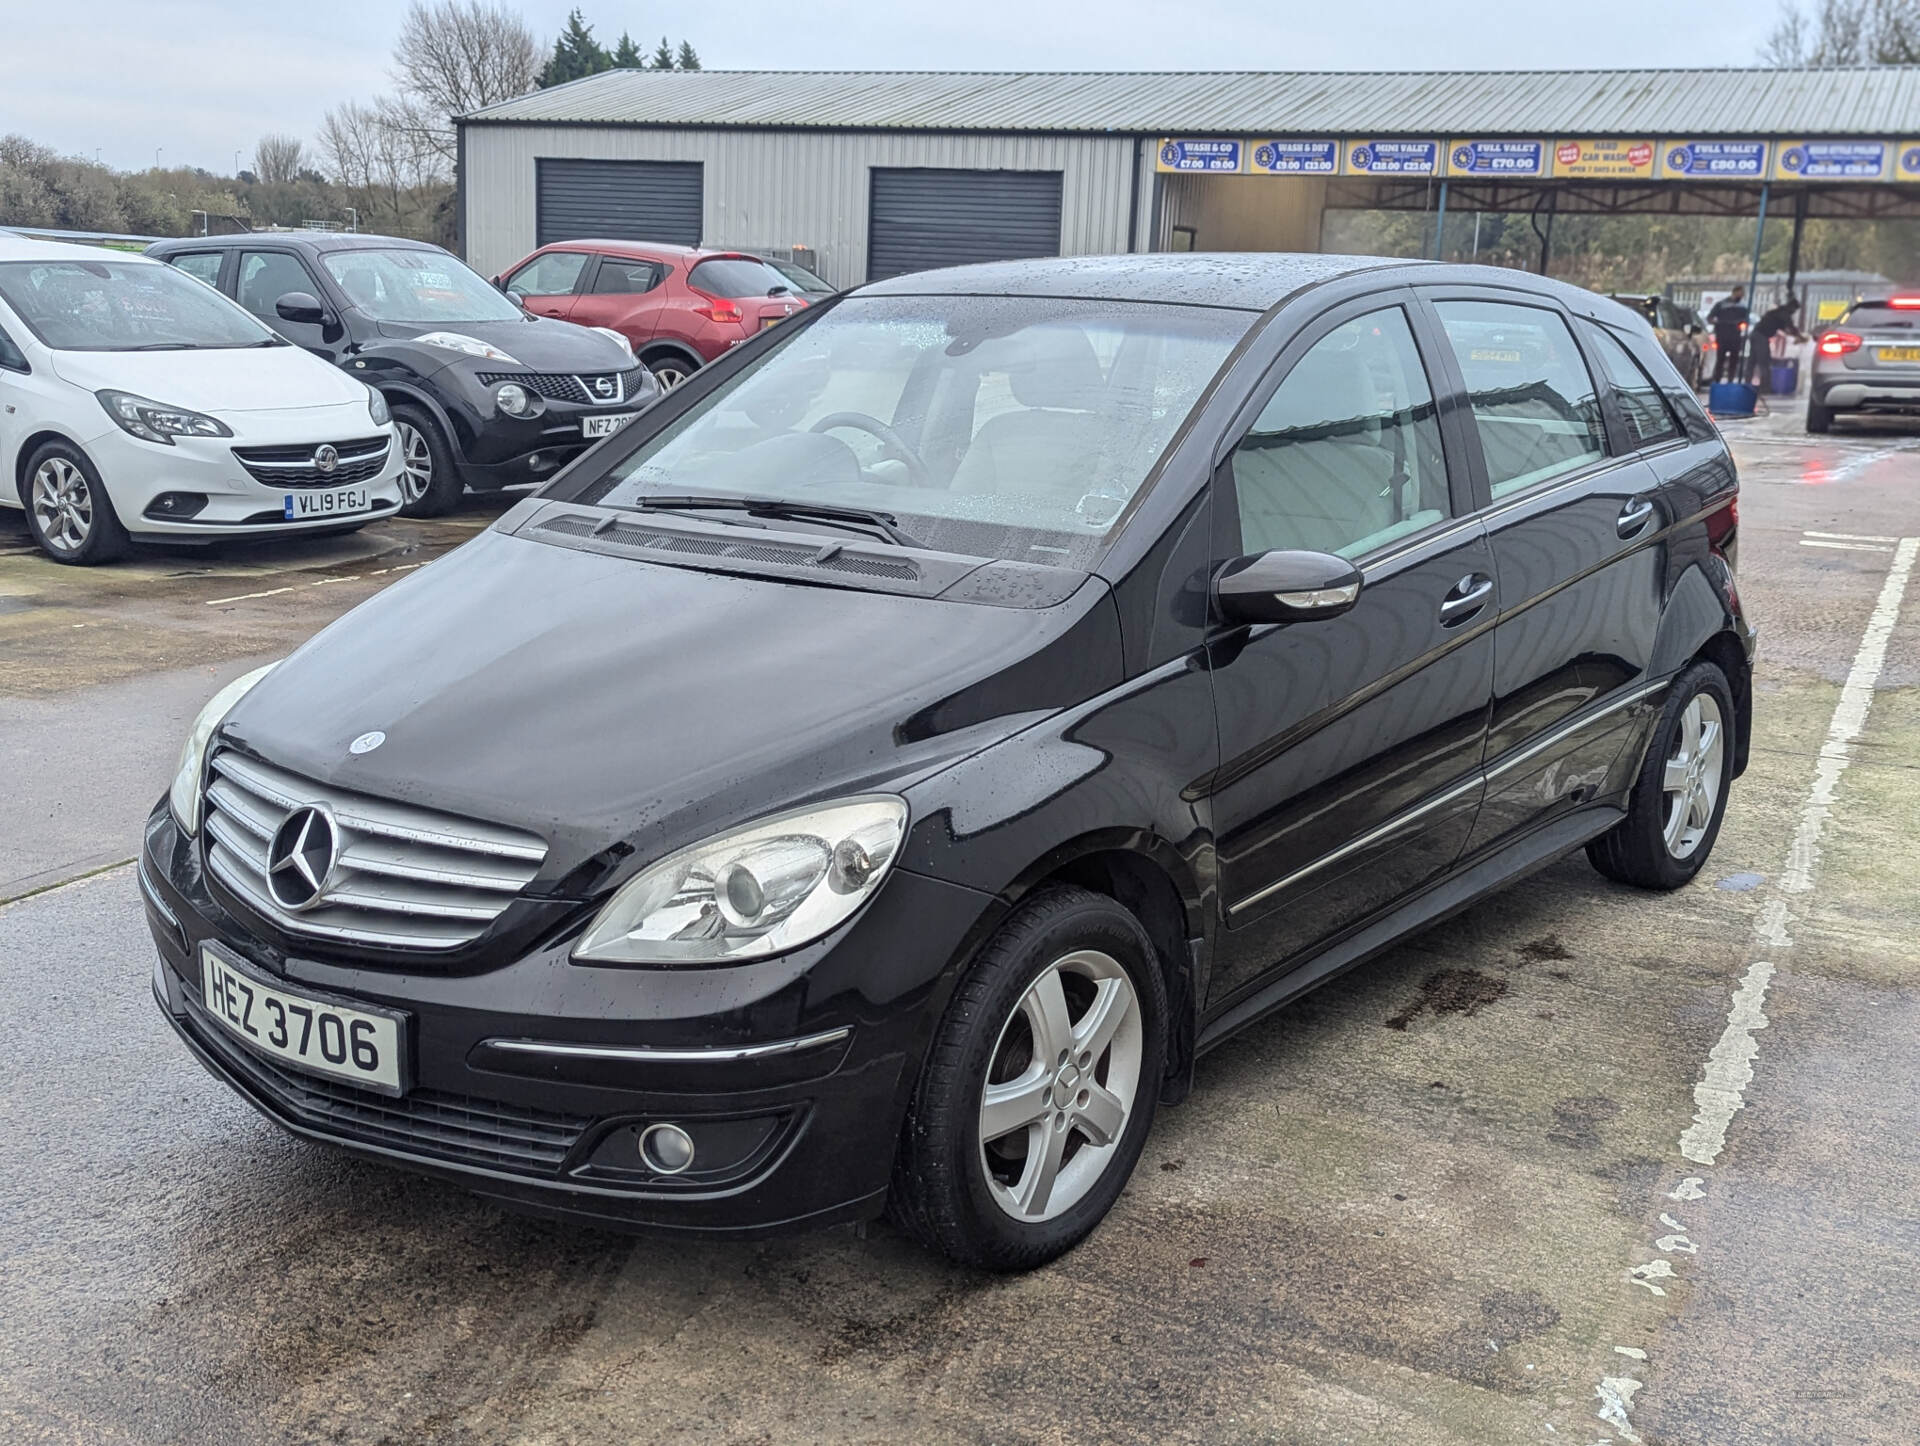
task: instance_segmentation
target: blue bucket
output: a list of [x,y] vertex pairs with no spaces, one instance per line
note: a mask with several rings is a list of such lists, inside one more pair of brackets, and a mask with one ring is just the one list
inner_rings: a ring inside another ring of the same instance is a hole
[[1791,359],[1772,363],[1770,370],[1770,394],[1778,396],[1793,396],[1797,391],[1799,369],[1797,360]]
[[1756,411],[1758,396],[1757,388],[1746,383],[1721,382],[1712,384],[1709,392],[1708,411],[1716,417],[1752,417]]

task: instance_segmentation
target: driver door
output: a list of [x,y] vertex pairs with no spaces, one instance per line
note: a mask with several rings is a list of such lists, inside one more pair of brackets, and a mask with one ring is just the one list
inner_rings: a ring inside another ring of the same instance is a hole
[[1488,541],[1475,517],[1450,419],[1444,428],[1423,349],[1432,349],[1409,294],[1399,292],[1353,301],[1322,318],[1284,353],[1267,386],[1243,409],[1238,438],[1215,472],[1216,564],[1278,548],[1333,553],[1358,565],[1364,581],[1352,610],[1328,620],[1217,628],[1208,642],[1222,761],[1211,788],[1223,922],[1208,1006],[1216,1010],[1443,875],[1458,858],[1472,829],[1483,791],[1481,763],[1492,691],[1497,587]]

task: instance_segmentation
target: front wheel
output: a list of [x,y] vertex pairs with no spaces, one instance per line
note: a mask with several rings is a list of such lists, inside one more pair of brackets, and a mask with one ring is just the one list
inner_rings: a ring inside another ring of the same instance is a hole
[[66,442],[54,441],[43,444],[28,461],[21,493],[32,535],[43,550],[58,563],[90,566],[123,556],[130,541],[96,469],[84,452]]
[[1591,863],[1607,877],[1644,888],[1670,890],[1688,883],[1704,865],[1722,824],[1732,779],[1734,707],[1726,676],[1711,662],[1696,662],[1676,679],[1651,741],[1624,820],[1587,847]]
[[913,1235],[961,1264],[996,1271],[1028,1270],[1056,1258],[1084,1239],[1108,1212],[1133,1171],[1152,1121],[1163,1070],[1167,1013],[1165,985],[1151,943],[1134,917],[1110,898],[1063,885],[1038,892],[1002,926],[962,981],[936,1033],[908,1118],[895,1173],[891,1210]]
[[461,497],[462,483],[450,448],[436,420],[420,407],[395,407],[392,412],[401,450],[403,469],[400,479],[403,499],[399,515],[412,518],[440,516],[452,510]]

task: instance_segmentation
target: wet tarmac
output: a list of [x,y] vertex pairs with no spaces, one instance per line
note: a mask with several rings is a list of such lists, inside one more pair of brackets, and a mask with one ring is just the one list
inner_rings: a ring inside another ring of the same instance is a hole
[[[1906,538],[1920,536],[1920,436],[1888,425],[1808,439],[1788,412],[1727,428],[1742,466],[1741,587],[1762,631],[1755,748],[1707,874],[1681,894],[1656,898],[1609,884],[1576,856],[1329,987],[1208,1056],[1191,1102],[1161,1115],[1133,1185],[1087,1245],[1032,1277],[990,1280],[948,1269],[882,1226],[742,1245],[632,1239],[520,1219],[461,1193],[286,1136],[203,1075],[148,998],[152,956],[128,859],[194,709],[226,678],[289,649],[346,608],[484,525],[485,506],[436,525],[394,523],[302,550],[146,555],[105,573],[55,568],[22,548],[16,514],[0,514],[0,767],[0,1009],[0,1442],[228,1443],[977,1442],[1593,1443],[1906,1442],[1920,1436],[1919,945],[1920,582],[1899,594],[1857,734],[1835,745],[1834,720],[1862,704],[1860,660]],[[1726,1079],[1731,1041],[1757,1050],[1712,1163],[1683,1154],[1702,1082]],[[1812,848],[1793,847],[1812,810],[1822,810]]]

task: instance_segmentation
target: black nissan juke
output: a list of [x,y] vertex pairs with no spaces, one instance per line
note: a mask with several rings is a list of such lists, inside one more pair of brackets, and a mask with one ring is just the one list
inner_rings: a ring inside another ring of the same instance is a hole
[[287,1130],[455,1180],[498,1201],[602,1223],[715,1235],[893,1216],[927,1244],[986,1269],[1030,1268],[1095,1228],[1134,1170],[1156,1108],[1186,1095],[1197,1056],[1313,987],[1572,850],[1615,879],[1657,890],[1687,885],[1707,859],[1750,746],[1752,640],[1735,582],[1737,477],[1726,447],[1637,314],[1583,291],[1515,271],[1346,257],[1178,255],[1014,262],[901,277],[828,299],[703,370],[473,541],[372,598],[276,665],[236,681],[207,704],[147,825],[140,865],[160,1008],[205,1067]]
[[530,315],[449,253],[428,243],[360,233],[270,232],[164,241],[150,246],[147,254],[178,267],[232,298],[293,343],[343,367],[383,393],[393,416],[405,460],[402,516],[438,516],[456,505],[464,486],[484,491],[549,478],[587,447],[617,430],[660,395],[660,386],[618,333]]

